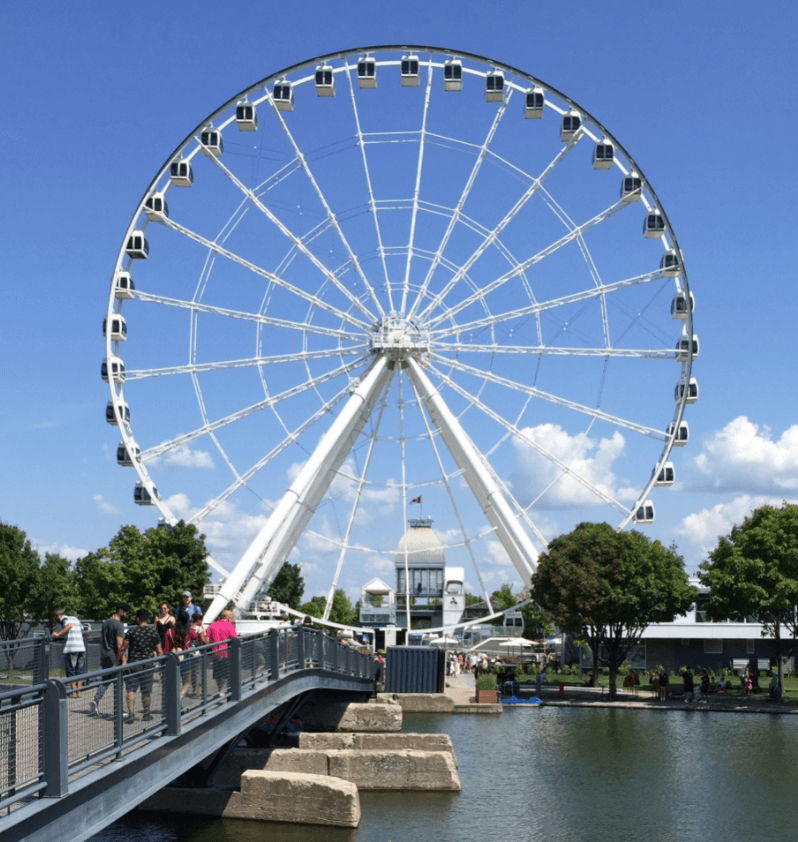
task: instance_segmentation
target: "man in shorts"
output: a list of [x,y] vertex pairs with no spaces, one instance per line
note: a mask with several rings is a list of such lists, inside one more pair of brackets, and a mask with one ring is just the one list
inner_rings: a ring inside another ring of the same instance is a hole
[[126,722],[135,721],[135,696],[137,689],[141,690],[143,713],[142,720],[147,721],[152,720],[153,716],[150,711],[153,680],[153,668],[142,664],[137,666],[134,662],[141,661],[164,654],[156,627],[148,625],[150,614],[146,609],[140,609],[136,614],[136,625],[128,630],[124,638],[118,657],[127,655],[130,672],[125,678],[128,711]]
[[[64,652],[65,675],[69,678],[85,673],[85,648],[80,621],[75,617],[66,615],[63,609],[57,608],[54,612],[54,616],[59,629],[52,632],[53,639],[67,635]],[[82,682],[71,682],[70,687],[74,692],[74,697],[79,697]]]
[[[100,669],[109,669],[125,661],[119,654],[124,639],[125,631],[124,621],[130,609],[129,603],[121,602],[117,604],[115,613],[103,622],[101,633],[101,648]],[[109,686],[108,682],[101,682],[96,691],[94,699],[90,704],[90,712],[92,716],[99,716],[99,704]]]

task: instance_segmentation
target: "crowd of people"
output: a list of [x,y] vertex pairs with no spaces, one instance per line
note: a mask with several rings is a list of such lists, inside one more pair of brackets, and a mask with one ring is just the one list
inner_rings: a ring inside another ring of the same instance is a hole
[[[149,611],[143,608],[136,611],[131,623],[125,626],[132,609],[126,601],[118,603],[113,614],[102,623],[100,634],[100,671],[123,665],[130,665],[124,676],[127,710],[125,721],[135,721],[138,695],[140,699],[143,721],[152,720],[152,694],[157,672],[145,663],[148,659],[172,652],[179,657],[181,682],[180,699],[184,699],[190,692],[195,699],[201,696],[201,678],[199,662],[192,658],[191,647],[214,644],[211,650],[212,672],[218,696],[226,696],[229,674],[227,641],[237,636],[233,611],[223,611],[219,618],[205,627],[202,609],[194,603],[191,592],[187,590],[182,593],[181,603],[172,615],[168,602],[162,601],[153,622]],[[65,638],[64,667],[67,679],[86,675],[86,647],[80,621],[59,608],[54,611],[52,638]],[[112,682],[99,678],[89,709],[90,716],[102,716],[101,703]],[[69,688],[73,697],[80,697],[82,681],[70,681]]]

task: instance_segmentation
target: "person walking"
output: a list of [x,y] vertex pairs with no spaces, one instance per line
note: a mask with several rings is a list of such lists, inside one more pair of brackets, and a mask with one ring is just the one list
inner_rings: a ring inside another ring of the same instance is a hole
[[187,613],[190,619],[197,613],[202,614],[202,609],[192,602],[192,595],[190,591],[185,590],[182,595],[182,604],[176,609],[176,615],[178,616],[182,613]]
[[208,626],[206,636],[209,644],[219,644],[212,649],[213,676],[218,688],[218,694],[221,698],[226,695],[226,690],[229,678],[228,645],[225,641],[238,637],[234,624],[234,612],[228,609],[222,612],[222,616]]
[[[67,635],[64,651],[64,658],[65,674],[67,678],[85,674],[85,645],[79,620],[75,617],[66,615],[62,608],[56,608],[53,615],[60,629],[52,632],[52,637],[57,638]],[[74,691],[72,695],[79,698],[82,682],[70,682],[70,688]]]
[[141,664],[136,666],[136,661],[143,661],[154,656],[161,656],[163,652],[158,633],[154,626],[149,626],[150,613],[145,609],[140,609],[136,614],[136,626],[128,630],[124,638],[119,654],[123,656],[127,653],[130,670],[125,679],[128,711],[126,722],[135,721],[135,695],[137,690],[141,690],[143,714],[142,719],[146,721],[152,720],[153,716],[150,711],[153,680],[153,670]]
[[[120,659],[119,653],[124,639],[125,631],[124,621],[130,609],[129,603],[119,602],[113,615],[103,622],[101,630],[101,649],[100,666],[101,670],[109,669],[125,661]],[[90,704],[90,715],[99,716],[99,704],[109,686],[107,682],[101,681],[96,691],[94,699]]]
[[181,684],[180,699],[184,698],[190,689],[191,667],[190,658],[185,653],[198,638],[191,625],[187,614],[181,612],[174,627],[169,628],[165,634],[164,653],[176,652],[180,661]]
[[[171,613],[168,603],[164,599],[159,606],[160,613],[155,619],[155,626],[158,632],[162,647],[165,649],[166,632],[175,626],[176,619]],[[190,615],[188,619],[190,622]]]

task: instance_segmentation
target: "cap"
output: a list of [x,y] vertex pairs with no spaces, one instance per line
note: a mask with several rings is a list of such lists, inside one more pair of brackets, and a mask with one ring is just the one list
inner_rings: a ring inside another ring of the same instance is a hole
[[186,596],[191,597],[192,595],[190,591],[187,590],[182,593],[182,596]]

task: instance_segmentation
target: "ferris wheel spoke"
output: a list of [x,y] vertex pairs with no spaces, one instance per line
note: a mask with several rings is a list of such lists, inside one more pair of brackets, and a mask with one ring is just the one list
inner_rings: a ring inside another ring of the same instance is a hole
[[672,349],[633,349],[611,348],[568,347],[520,345],[463,343],[456,342],[437,342],[432,345],[438,352],[445,351],[452,354],[471,353],[524,355],[533,356],[581,356],[590,357],[649,358],[668,360],[676,360],[676,351]]
[[515,424],[506,420],[483,402],[477,400],[450,377],[437,369],[433,369],[437,377],[446,385],[502,427],[524,442],[570,477],[582,485],[599,498],[624,515],[628,513],[628,509],[604,491],[579,474],[528,435]]
[[484,329],[508,321],[534,315],[549,310],[596,298],[602,298],[624,289],[664,279],[663,270],[659,269],[652,272],[641,274],[620,281],[604,284],[562,297],[544,301],[534,302],[527,306],[495,314],[469,322],[463,322],[453,327],[441,328],[435,331],[434,336],[437,341],[451,336]]
[[500,376],[490,371],[473,367],[456,360],[452,360],[433,353],[432,358],[438,362],[461,372],[519,393],[569,409],[599,420],[605,421],[615,426],[664,442],[667,436],[660,430],[644,425],[604,412],[597,408],[591,408],[574,401],[543,391],[534,386],[529,386]]
[[300,360],[305,361],[334,358],[358,354],[362,356],[370,347],[365,344],[326,351],[309,351],[265,357],[255,357],[243,359],[191,364],[153,369],[127,370],[126,375],[126,380],[141,380],[152,377],[169,376],[184,374],[196,374],[205,372],[285,363]]
[[324,276],[349,300],[350,304],[371,320],[373,315],[340,281],[336,274],[323,265],[319,259],[311,252],[302,239],[298,237],[277,217],[265,206],[252,190],[247,187],[240,180],[218,157],[210,156],[211,160],[244,195],[284,236],[292,242],[295,248],[308,258],[318,271]]
[[326,327],[310,323],[306,323],[253,313],[228,309],[182,299],[176,299],[135,290],[134,296],[136,300],[189,310],[195,313],[203,313],[244,320],[261,325],[332,337],[339,340],[352,341],[361,341],[363,332],[353,333],[339,329]]
[[409,318],[414,316],[417,308],[424,299],[433,275],[442,258],[443,253],[462,214],[465,203],[468,198],[494,136],[506,111],[507,99],[504,99],[498,109],[485,139],[477,151],[476,159],[456,206],[450,218],[446,229],[409,314]]
[[360,121],[352,78],[352,70],[347,59],[346,65],[346,76],[349,88],[350,99],[356,128],[357,143],[361,151],[361,158],[365,176],[368,195],[370,212],[374,222],[379,258],[382,265],[384,284],[389,304],[389,309],[393,311],[392,292],[387,268],[385,250],[382,237],[377,208],[366,151],[366,144]]
[[426,132],[433,72],[431,56],[427,68],[427,79],[422,120],[419,138],[419,148],[413,197],[410,229],[408,244],[406,265],[402,291],[401,312],[405,312],[409,290],[410,274],[415,238],[415,232],[419,206],[419,195],[426,136]]
[[437,443],[427,415],[422,409],[422,400],[414,384],[412,384],[421,418],[425,428],[428,440],[432,448],[438,469],[446,489],[447,494],[458,524],[459,531],[463,537],[463,541],[472,563],[473,568],[478,580],[480,588],[487,605],[491,602],[480,569],[473,551],[472,540],[468,534],[450,482],[450,478],[446,473]]
[[332,411],[351,392],[348,383],[333,398],[322,405],[300,425],[286,435],[284,439],[244,473],[237,475],[237,479],[220,494],[192,517],[189,522],[197,524],[203,520],[224,501],[256,475],[275,458],[295,442],[316,423]]
[[259,411],[269,408],[310,389],[314,389],[324,383],[342,376],[362,365],[367,358],[361,358],[350,363],[306,381],[299,385],[273,396],[267,398],[201,427],[191,432],[142,452],[141,461],[146,462],[174,449]]
[[273,99],[271,94],[267,94],[273,111],[276,116],[304,171],[325,211],[326,215],[337,234],[343,246],[354,269],[360,278],[369,296],[380,315],[384,315],[384,311],[375,293],[342,229],[336,216],[320,188],[306,159]]
[[193,240],[206,248],[267,280],[310,304],[314,307],[327,312],[346,323],[365,328],[368,324],[358,319],[351,314],[332,306],[317,296],[307,292],[272,273],[248,261],[214,241],[210,240],[194,231],[183,226],[171,219],[164,217],[163,224],[167,227]]
[[345,533],[340,545],[339,554],[331,585],[328,592],[323,617],[324,621],[328,619],[347,551],[349,547],[352,530],[354,526],[375,446],[377,442],[382,419],[387,405],[388,389],[386,388],[383,392],[374,426],[370,436],[363,467],[357,482],[354,501],[351,508]]
[[[433,328],[442,321],[451,318],[464,309],[498,289],[506,283],[582,235],[629,204],[625,201],[619,200],[583,224],[574,228],[561,238],[536,254],[518,264],[509,271],[481,289],[440,313],[429,321],[429,327]],[[442,302],[439,295],[425,311],[431,313],[431,308]]]
[[517,215],[542,186],[547,178],[551,175],[576,145],[578,137],[562,148],[539,176],[532,183],[467,260],[436,296],[427,305],[420,316],[427,317],[433,310],[444,302],[446,297],[457,285],[489,247],[493,245],[507,226]]

